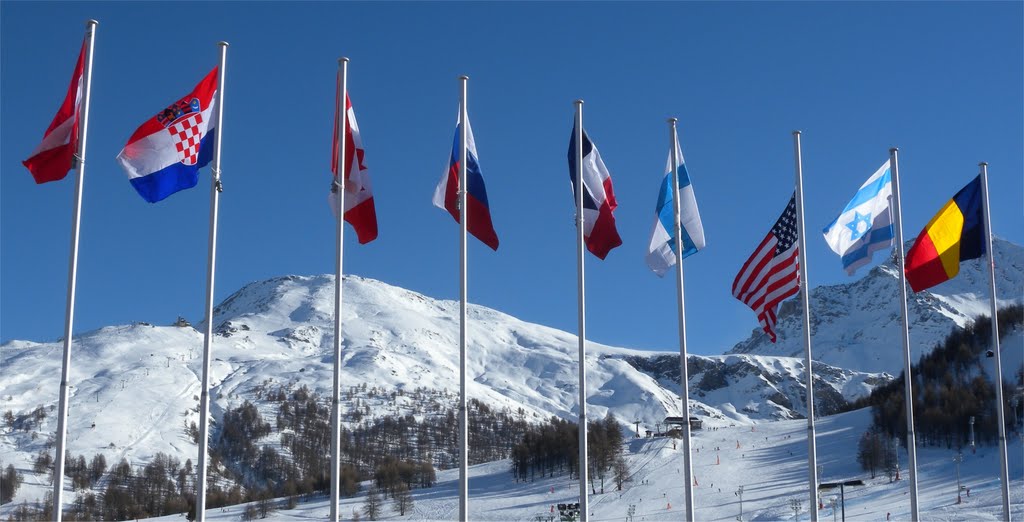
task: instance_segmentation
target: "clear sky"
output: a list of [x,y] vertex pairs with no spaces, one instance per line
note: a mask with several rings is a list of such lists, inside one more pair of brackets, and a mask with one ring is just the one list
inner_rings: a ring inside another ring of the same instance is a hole
[[458,75],[469,74],[469,111],[501,247],[496,253],[473,239],[469,249],[469,300],[535,322],[576,332],[576,271],[572,199],[566,157],[575,99],[584,98],[584,125],[611,172],[619,203],[616,218],[624,243],[603,261],[586,258],[588,339],[610,345],[678,350],[674,279],[654,276],[643,262],[668,149],[667,116],[679,117],[680,139],[704,223],[708,247],[685,261],[689,352],[719,354],[757,328],[755,314],[732,297],[729,289],[738,269],[781,213],[794,187],[792,129],[803,130],[809,280],[812,286],[850,282],[819,233],[887,157],[889,146],[900,147],[905,234],[913,238],[945,201],[977,174],[979,161],[988,161],[995,234],[1024,244],[1024,5],[1020,2],[811,3],[530,3],[0,2],[0,292],[0,339],[54,340],[62,335],[74,177],[37,187],[20,162],[34,150],[64,95],[88,18],[98,19],[85,181],[75,333],[136,321],[168,325],[179,315],[202,320],[208,240],[209,172],[204,170],[198,187],[152,205],[137,196],[114,159],[136,126],[189,91],[218,61],[217,41],[228,40],[216,302],[252,281],[283,275],[333,273],[334,226],[326,204],[337,57],[350,56],[350,95],[361,127],[380,223],[380,239],[361,247],[348,228],[344,270],[440,298],[458,298],[458,227],[447,213],[431,206],[431,196],[450,152],[458,101]]

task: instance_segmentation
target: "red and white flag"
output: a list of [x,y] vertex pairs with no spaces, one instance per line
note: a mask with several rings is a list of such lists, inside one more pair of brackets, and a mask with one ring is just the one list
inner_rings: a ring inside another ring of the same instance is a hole
[[83,80],[87,41],[83,41],[82,46],[66,96],[57,113],[45,133],[42,141],[30,157],[22,162],[32,174],[37,184],[63,179],[71,169],[75,168],[74,157],[77,150],[79,135],[79,110],[84,87]]
[[[364,151],[358,127],[351,102],[346,93],[346,105],[345,160],[343,164],[345,172],[344,217],[345,221],[352,225],[357,235],[359,244],[365,244],[377,238],[378,230],[371,183],[368,170],[364,163]],[[332,142],[332,157],[331,170],[337,180],[338,152],[338,120],[340,113],[336,102],[334,126],[334,138]],[[337,199],[337,184],[332,182],[332,190],[328,197],[334,215],[338,216]]]
[[752,309],[757,315],[759,321],[773,343],[777,341],[774,327],[777,321],[776,312],[779,303],[785,299],[796,294],[799,289],[798,235],[794,194],[784,212],[751,256],[744,264],[734,281],[732,288],[733,295]]

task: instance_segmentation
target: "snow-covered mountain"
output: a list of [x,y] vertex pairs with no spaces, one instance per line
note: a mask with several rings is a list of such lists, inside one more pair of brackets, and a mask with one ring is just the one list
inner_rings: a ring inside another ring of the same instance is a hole
[[[185,459],[195,457],[196,447],[188,435],[188,425],[197,420],[203,337],[194,327],[136,324],[103,328],[77,337],[73,344],[67,448],[74,454],[106,453],[109,461],[146,462],[159,451]],[[334,278],[288,276],[249,284],[216,307],[211,375],[212,419],[248,400],[258,404],[262,392],[276,386],[301,387],[329,396],[332,374]],[[458,387],[458,303],[434,299],[374,280],[345,277],[342,390],[363,385],[385,392],[373,400],[364,395],[356,399],[376,417],[414,410],[416,405],[406,404],[417,388],[456,394]],[[573,334],[525,322],[489,308],[469,307],[468,393],[492,408],[522,412],[539,422],[553,415],[574,420],[577,416],[577,341]],[[690,358],[692,403],[697,413],[722,424],[802,417],[803,413],[802,360],[784,357],[733,355]],[[588,344],[588,416],[598,419],[610,412],[626,424],[637,420],[649,428],[680,412],[678,355]],[[0,455],[26,469],[54,432],[62,344],[15,341],[0,346],[0,410],[11,411],[18,424],[0,429]],[[822,415],[869,391],[874,383],[887,380],[890,376],[849,371],[816,365],[818,402]],[[385,398],[390,391],[406,392],[403,399]]]
[[[836,367],[867,372],[886,372],[897,374],[903,369],[898,272],[892,258],[852,283],[814,288],[810,295],[813,360]],[[987,257],[961,263],[959,274],[951,280],[919,293],[907,295],[910,325],[911,358],[913,363],[944,339],[954,327],[962,327],[977,316],[990,314],[989,281],[986,265]],[[797,299],[790,299],[780,306],[777,325],[778,343],[772,344],[761,329],[755,329],[747,340],[739,343],[727,353],[735,354],[803,356],[801,308]],[[1024,300],[1024,247],[996,238],[994,242],[998,302],[1001,307]]]

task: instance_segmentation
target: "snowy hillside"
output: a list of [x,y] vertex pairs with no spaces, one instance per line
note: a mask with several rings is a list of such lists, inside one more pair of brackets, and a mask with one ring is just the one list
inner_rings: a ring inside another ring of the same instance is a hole
[[[712,421],[710,428],[694,432],[695,515],[700,521],[734,521],[742,510],[744,521],[793,520],[790,499],[801,501],[799,520],[808,520],[806,422],[795,420],[733,427]],[[863,479],[865,486],[844,488],[845,506],[839,504],[839,490],[824,491],[818,520],[832,520],[834,515],[829,500],[836,498],[835,519],[843,512],[851,520],[898,520],[909,520],[910,505],[905,452],[900,452],[903,480],[891,482],[884,473],[872,478],[858,467],[852,449],[870,423],[870,411],[860,410],[820,419],[817,424],[817,459],[822,468],[821,482]],[[628,439],[625,450],[631,478],[620,492],[611,487],[590,496],[592,521],[622,521],[632,506],[635,521],[680,520],[684,513],[680,445],[667,438]],[[952,458],[956,451],[943,448],[918,449],[920,510],[923,520],[977,521],[1000,520],[999,468],[993,448],[981,448],[975,453],[965,451],[959,471],[961,483],[971,491],[956,504],[956,469]],[[517,483],[511,479],[508,460],[470,467],[469,510],[471,521],[531,521],[557,513],[557,504],[577,502],[578,484],[561,475]],[[384,502],[381,520],[435,521],[457,519],[457,470],[440,472],[436,487],[414,491],[411,513],[400,517],[390,501]],[[1011,516],[1015,521],[1024,516],[1024,454],[1019,436],[1010,446]],[[287,510],[283,506],[270,517],[275,520],[323,520],[330,510],[326,499],[321,497]],[[341,500],[340,514],[347,520],[364,508],[367,482],[359,495]],[[243,516],[245,505],[207,511],[208,521],[235,521]],[[154,519],[171,522],[180,521],[180,514]],[[742,505],[737,492],[742,485]]]
[[[898,273],[891,259],[850,283],[813,288],[810,295],[813,360],[836,367],[867,372],[886,372],[897,375],[903,368],[899,301]],[[985,266],[987,257],[961,263],[959,276],[918,294],[909,293],[908,306],[910,321],[911,358],[914,363],[948,335],[953,328],[963,326],[977,315],[990,315],[988,272]],[[802,322],[798,300],[792,298],[780,306],[777,328],[778,342],[774,345],[760,329],[755,329],[750,338],[736,345],[729,353],[802,357]],[[1024,300],[1024,247],[995,238],[997,295],[1001,306]],[[813,285],[813,266],[809,275]]]
[[[104,454],[109,462],[147,463],[158,453],[194,460],[198,450],[189,436],[189,425],[198,420],[202,335],[191,327],[138,324],[103,328],[77,337],[73,345],[67,448],[74,455]],[[216,307],[211,375],[211,416],[216,423],[226,411],[250,400],[273,419],[274,407],[259,400],[269,388],[305,386],[325,397],[332,381],[332,326],[334,278],[290,276],[249,284]],[[367,394],[345,398],[344,411],[365,408],[371,417],[417,412],[412,396],[417,389],[453,394],[458,390],[458,343],[457,302],[437,300],[380,282],[352,276],[345,279],[342,389],[369,386]],[[575,335],[525,322],[485,307],[469,307],[469,395],[496,410],[517,411],[539,423],[553,415],[572,420],[576,418],[577,376]],[[802,362],[788,357],[733,356],[691,357],[692,405],[699,416],[745,423],[803,416]],[[31,473],[33,458],[46,448],[54,433],[62,344],[14,341],[0,347],[0,408],[18,421],[0,430],[0,451],[3,461]],[[637,420],[652,429],[666,417],[679,415],[678,355],[617,348],[589,343],[587,363],[589,416],[596,420],[611,412],[625,424]],[[821,365],[817,369],[819,407],[825,413],[868,392],[871,384],[888,380],[889,376],[846,371]]]

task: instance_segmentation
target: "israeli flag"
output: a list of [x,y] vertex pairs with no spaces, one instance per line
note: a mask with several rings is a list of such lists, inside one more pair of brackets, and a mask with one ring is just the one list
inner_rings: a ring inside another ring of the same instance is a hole
[[889,249],[893,243],[892,211],[890,204],[892,193],[890,163],[886,161],[863,185],[837,218],[823,230],[825,240],[834,252],[841,256],[843,267],[849,275],[853,275],[857,269],[871,262],[873,252]]
[[[651,270],[660,277],[675,264],[677,243],[674,237],[675,223],[674,194],[672,187],[672,155],[670,151],[666,167],[666,174],[662,182],[656,208],[656,213],[646,261]],[[678,140],[674,143],[679,164],[674,166],[677,174],[680,199],[680,221],[682,237],[681,242],[683,259],[705,247],[704,233],[693,189],[685,165]]]

